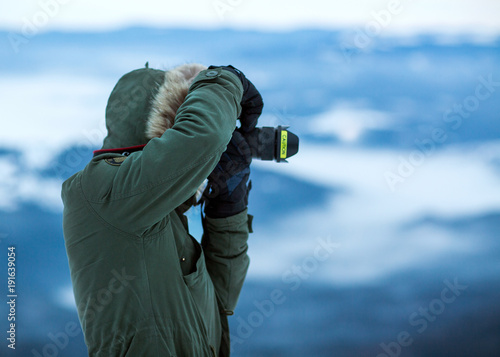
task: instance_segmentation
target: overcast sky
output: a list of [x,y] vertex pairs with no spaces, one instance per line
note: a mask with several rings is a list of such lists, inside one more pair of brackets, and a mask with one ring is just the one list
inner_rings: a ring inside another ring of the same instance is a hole
[[144,0],[26,0],[20,1],[4,0],[0,8],[0,29],[19,32],[26,23],[34,23],[39,31],[57,30],[108,30],[136,25],[160,27],[217,28],[223,27],[268,30],[286,30],[300,28],[317,28],[362,27],[374,20],[376,14],[392,12],[391,17],[381,16],[379,20],[386,29],[386,34],[402,34],[418,32],[465,33],[492,36],[500,35],[500,0],[354,0],[350,1],[314,0],[301,1],[279,0],[196,0],[192,1]]

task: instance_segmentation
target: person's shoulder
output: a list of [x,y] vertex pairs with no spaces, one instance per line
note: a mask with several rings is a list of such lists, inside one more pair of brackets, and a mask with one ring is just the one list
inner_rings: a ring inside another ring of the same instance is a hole
[[98,201],[109,192],[111,186],[118,171],[127,157],[125,156],[114,154],[109,154],[107,155],[100,155],[92,158],[92,159],[83,170],[78,173],[81,184],[81,188],[87,199],[91,201]]
[[73,200],[79,189],[82,171],[79,171],[71,176],[62,183],[61,192],[61,198],[65,207]]
[[107,191],[106,186],[111,182],[117,167],[119,167],[124,160],[123,157],[114,157],[102,156],[92,158],[86,166],[80,171],[74,174],[63,182],[62,187],[62,198],[64,203],[68,197],[82,194],[87,198],[94,199],[98,196],[101,196],[103,190]]
[[72,189],[79,178],[81,171],[80,171],[67,178],[62,184],[62,191],[63,193],[68,191]]

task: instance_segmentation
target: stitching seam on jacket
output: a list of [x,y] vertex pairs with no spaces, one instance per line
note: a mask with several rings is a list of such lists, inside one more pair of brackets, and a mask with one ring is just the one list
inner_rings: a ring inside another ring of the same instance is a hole
[[[86,198],[89,202],[94,203],[104,203],[129,198],[143,193],[149,190],[163,185],[168,182],[173,180],[181,176],[185,173],[193,168],[202,164],[218,155],[218,154],[223,152],[222,149],[227,145],[222,145],[217,149],[215,153],[209,155],[202,158],[196,162],[156,183],[150,183],[134,191],[124,194],[116,194],[116,196],[111,195],[112,197],[105,199],[95,200],[88,198]],[[83,190],[83,184],[82,187]]]
[[100,215],[97,212],[91,204],[91,201],[87,199],[83,187],[81,180],[81,176],[78,177],[78,182],[77,184],[85,202],[85,204],[91,213],[104,225],[108,228],[113,230],[119,233],[135,240],[139,238],[141,237],[125,231],[124,231],[115,226],[106,220]]

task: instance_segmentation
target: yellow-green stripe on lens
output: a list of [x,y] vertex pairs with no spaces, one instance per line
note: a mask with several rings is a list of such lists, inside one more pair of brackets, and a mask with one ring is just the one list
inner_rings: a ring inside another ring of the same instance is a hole
[[285,130],[284,129],[281,133],[281,143],[280,158],[281,158],[285,159],[287,156],[287,136],[288,132]]

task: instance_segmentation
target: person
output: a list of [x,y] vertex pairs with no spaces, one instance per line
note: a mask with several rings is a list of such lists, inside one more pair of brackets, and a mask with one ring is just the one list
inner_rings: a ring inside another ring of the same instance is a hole
[[[241,133],[254,130],[263,106],[262,98],[255,86],[238,70],[231,66],[203,66],[196,64],[183,65],[168,71],[153,69],[147,66],[128,73],[118,81],[110,96],[106,109],[106,124],[108,132],[101,149],[96,151],[87,166],[64,182],[62,188],[64,238],[76,305],[89,356],[101,357],[120,356],[229,356],[230,346],[227,316],[233,314],[249,265],[247,240],[250,232],[252,216],[247,213],[251,156],[249,148]],[[200,198],[204,205],[203,230],[201,244],[189,234],[188,221],[183,213]]]

